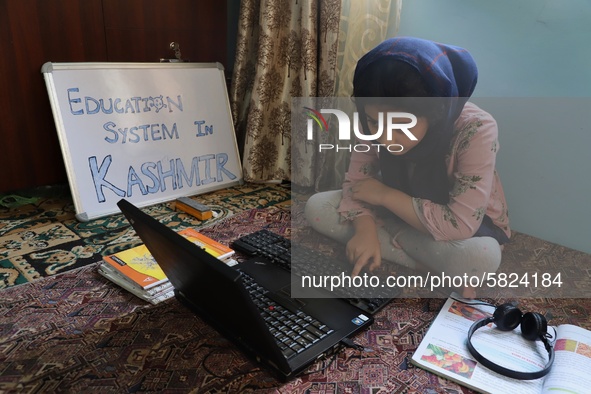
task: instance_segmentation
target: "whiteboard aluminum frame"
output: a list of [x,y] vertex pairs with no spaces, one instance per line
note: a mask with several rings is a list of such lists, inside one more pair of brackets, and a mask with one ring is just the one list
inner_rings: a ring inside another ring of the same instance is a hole
[[196,193],[187,194],[182,192],[164,197],[135,203],[138,207],[143,207],[170,201],[179,197],[184,197],[201,194],[237,185],[244,184],[242,166],[234,126],[224,73],[224,67],[220,62],[210,63],[200,63],[182,62],[178,63],[120,62],[64,62],[60,63],[52,62],[47,62],[42,65],[41,71],[44,77],[60,145],[76,213],[77,220],[84,222],[114,214],[121,213],[115,203],[112,209],[107,209],[94,212],[85,212],[79,191],[79,186],[75,174],[63,117],[53,74],[54,71],[73,70],[97,70],[120,69],[182,69],[217,68],[220,72],[221,83],[224,88],[225,107],[233,140],[233,150],[238,164],[239,172],[236,180],[203,188]]

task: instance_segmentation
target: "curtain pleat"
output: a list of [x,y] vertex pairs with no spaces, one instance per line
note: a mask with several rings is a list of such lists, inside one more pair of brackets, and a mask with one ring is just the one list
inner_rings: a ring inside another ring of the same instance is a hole
[[252,182],[288,181],[301,186],[313,186],[317,189],[339,188],[346,168],[347,156],[318,155],[302,135],[292,133],[291,110],[292,97],[317,97],[350,96],[352,75],[357,59],[392,32],[392,23],[397,24],[401,1],[372,0],[365,2],[353,0],[242,0],[240,10],[236,54],[230,94],[231,109],[239,147],[242,156],[244,180]]

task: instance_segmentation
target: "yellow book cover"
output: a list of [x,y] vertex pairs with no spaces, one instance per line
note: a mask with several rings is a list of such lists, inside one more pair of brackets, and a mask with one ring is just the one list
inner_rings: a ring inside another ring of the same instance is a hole
[[[149,251],[144,244],[106,256],[102,259],[107,263],[118,271],[127,278],[141,287],[146,290],[165,282],[168,280],[166,276]],[[206,251],[218,259],[223,260],[234,254],[234,250],[200,233],[196,230],[192,228],[188,228],[179,232],[179,234],[201,247]]]

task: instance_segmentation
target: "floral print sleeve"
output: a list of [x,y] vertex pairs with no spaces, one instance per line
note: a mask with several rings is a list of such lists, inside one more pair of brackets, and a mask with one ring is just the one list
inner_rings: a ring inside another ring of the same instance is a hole
[[451,240],[466,239],[472,237],[478,229],[485,215],[490,216],[494,223],[506,232],[510,236],[505,198],[498,175],[495,170],[496,155],[498,150],[498,133],[496,121],[487,113],[469,102],[456,123],[456,134],[452,142],[448,158],[448,175],[452,184],[449,203],[445,205],[437,204],[425,199],[413,198],[413,205],[420,220],[436,240]]
[[376,176],[379,171],[378,157],[375,151],[372,150],[368,152],[352,152],[348,171],[345,175],[345,179],[343,183],[342,192],[342,199],[338,210],[344,220],[352,220],[357,217],[363,215],[369,215],[373,216],[373,211],[369,206],[352,198],[352,193],[351,189],[354,184],[361,180]]

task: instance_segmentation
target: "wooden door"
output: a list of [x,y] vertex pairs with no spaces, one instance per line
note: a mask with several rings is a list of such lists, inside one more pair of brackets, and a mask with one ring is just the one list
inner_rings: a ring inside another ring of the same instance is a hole
[[67,182],[65,170],[45,84],[40,69],[45,62],[105,62],[150,62],[165,58],[174,58],[174,53],[169,47],[170,42],[179,42],[182,57],[197,62],[226,62],[226,1],[215,0],[0,0],[0,105],[0,193],[36,186]]
[[179,43],[182,57],[193,62],[217,62],[225,63],[226,55],[226,2],[218,0],[103,0],[105,16],[105,31],[109,61],[158,61],[162,58],[174,58],[174,52],[168,47],[171,42]]
[[46,61],[97,61],[106,59],[106,47],[104,37],[102,6],[101,0],[0,0],[0,88],[1,150],[0,157],[0,192],[65,181],[65,171],[41,67]]

